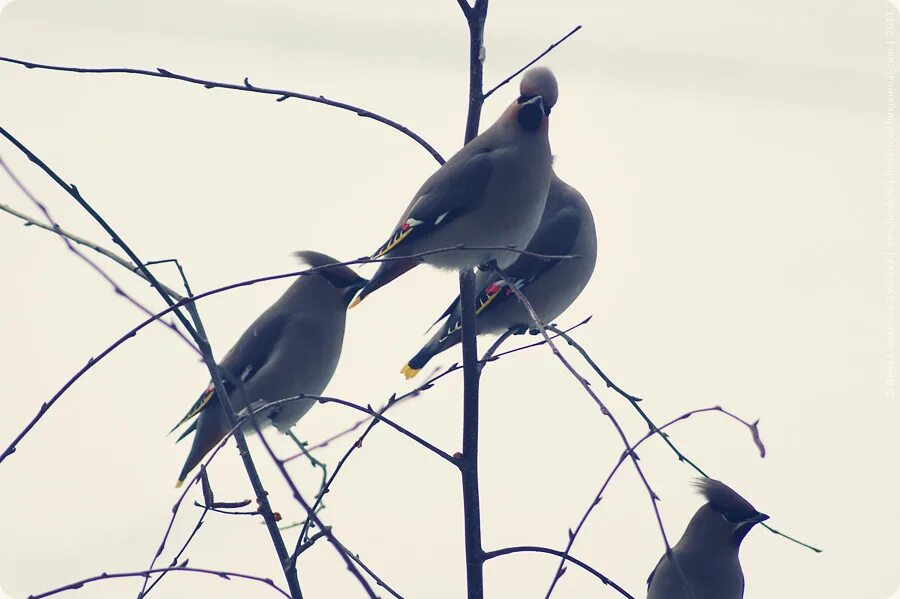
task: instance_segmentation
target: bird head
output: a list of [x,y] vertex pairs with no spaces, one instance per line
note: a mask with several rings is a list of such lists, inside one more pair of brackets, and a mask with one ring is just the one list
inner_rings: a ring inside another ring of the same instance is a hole
[[720,481],[712,479],[702,479],[696,482],[696,486],[701,495],[708,501],[706,506],[714,516],[710,517],[720,519],[719,526],[729,530],[731,540],[738,546],[753,526],[768,519],[769,516],[756,510],[749,502],[732,489]]
[[558,86],[555,76],[547,67],[535,67],[527,71],[520,82],[520,95],[516,102],[518,103],[517,120],[521,127],[527,131],[536,131],[550,113],[558,98]]
[[[330,256],[314,251],[297,251],[294,255],[303,263],[315,268],[321,268],[314,275],[327,282],[337,293],[345,308],[351,302],[360,289],[364,287],[368,280],[358,275],[346,265],[337,265],[338,261]],[[336,265],[329,268],[323,268],[329,265]]]

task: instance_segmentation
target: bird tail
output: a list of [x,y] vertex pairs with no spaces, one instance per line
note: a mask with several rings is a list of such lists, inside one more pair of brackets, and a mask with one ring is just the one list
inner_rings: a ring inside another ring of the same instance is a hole
[[199,464],[209,451],[215,447],[218,442],[222,440],[226,433],[230,430],[223,411],[216,398],[208,402],[207,408],[202,411],[195,422],[195,434],[191,448],[180,474],[176,487],[180,487],[193,469]]
[[372,279],[362,288],[357,296],[349,306],[351,309],[357,305],[368,295],[387,284],[421,263],[415,259],[404,259],[380,263],[379,267]]
[[408,361],[401,369],[401,373],[408,379],[415,377],[419,372],[434,356],[445,351],[460,342],[460,334],[459,330],[454,330],[451,334],[446,334],[446,325],[442,325],[435,335],[421,348],[419,352]]

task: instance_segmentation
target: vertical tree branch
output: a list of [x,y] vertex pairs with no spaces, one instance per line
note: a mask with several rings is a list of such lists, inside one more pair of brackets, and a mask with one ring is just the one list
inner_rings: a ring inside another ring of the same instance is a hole
[[462,479],[462,490],[464,514],[467,585],[467,599],[483,599],[483,572],[484,554],[481,543],[481,525],[478,468],[478,442],[479,386],[480,370],[477,357],[477,347],[475,325],[475,298],[474,273],[469,269],[464,269],[459,274],[462,335],[463,372],[464,381],[462,457],[458,461]]
[[186,306],[198,333],[196,340],[211,376],[217,395],[220,399],[230,427],[234,429],[233,436],[238,447],[240,456],[246,471],[254,493],[281,567],[284,573],[292,599],[302,599],[302,594],[295,565],[290,557],[268,500],[268,494],[263,485],[251,455],[242,429],[239,425],[239,418],[224,387],[222,374],[218,367],[207,339],[205,330],[194,303],[190,302]]
[[[479,127],[482,108],[484,100],[483,87],[484,34],[484,27],[487,15],[488,0],[476,0],[474,6],[467,10],[463,7],[470,33],[469,103],[465,135],[465,144],[477,136]],[[465,4],[465,0],[461,0],[461,6]]]
[[[457,462],[461,472],[464,515],[464,540],[466,557],[467,599],[483,599],[484,593],[483,568],[485,560],[481,540],[480,498],[478,472],[478,417],[480,368],[478,361],[475,322],[475,276],[470,268],[460,270],[459,276],[461,320],[461,338],[464,382],[462,455]],[[468,25],[470,36],[469,69],[469,97],[465,136],[465,144],[477,137],[484,98],[483,91],[484,29],[489,0],[475,0],[474,6],[469,6],[466,0],[458,0]]]

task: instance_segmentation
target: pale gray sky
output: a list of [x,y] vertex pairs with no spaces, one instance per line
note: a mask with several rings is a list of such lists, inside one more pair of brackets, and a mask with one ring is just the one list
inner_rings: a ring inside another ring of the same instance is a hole
[[[558,74],[561,92],[550,131],[559,175],[583,192],[595,211],[601,247],[594,279],[559,324],[595,317],[577,336],[606,370],[660,423],[692,408],[720,404],[760,424],[770,454],[761,461],[745,431],[722,418],[704,415],[678,426],[672,437],[693,459],[743,493],[781,529],[826,549],[820,556],[757,529],[743,546],[748,598],[887,598],[900,583],[897,404],[892,383],[892,298],[885,191],[887,94],[885,24],[897,16],[887,2],[554,2],[492,0],[488,22],[486,80],[492,86],[579,22],[585,28],[545,60]],[[327,107],[121,75],[85,76],[35,71],[0,64],[0,122],[79,188],[144,258],[180,257],[196,290],[296,268],[290,252],[312,248],[349,259],[378,246],[418,185],[437,166],[423,150],[392,129]],[[449,157],[461,143],[466,102],[466,27],[453,0],[325,3],[290,0],[156,2],[17,0],[0,12],[0,55],[68,65],[159,67],[199,76],[287,88],[353,102],[404,122]],[[95,573],[144,568],[156,549],[177,493],[172,487],[187,449],[164,435],[206,383],[205,368],[171,333],[159,327],[146,330],[76,384],[0,469],[0,587],[17,598]],[[622,449],[608,421],[547,352],[532,349],[491,365],[482,381],[482,502],[485,546],[536,543],[560,548]],[[0,303],[0,395],[5,399],[0,438],[4,445],[77,368],[142,318],[54,239],[0,213],[0,269],[6,281]],[[385,427],[378,427],[335,485],[323,515],[343,540],[407,598],[460,598],[464,588],[460,493],[457,472]],[[418,268],[350,313],[344,356],[328,392],[366,405],[410,388],[397,371],[425,339],[422,333],[454,293],[455,276]],[[574,553],[638,595],[663,549],[647,498],[631,467],[624,469],[576,543]],[[264,529],[253,519],[211,515],[188,553],[192,563],[281,577]],[[393,416],[449,452],[460,449],[461,380],[449,378]],[[677,538],[700,501],[689,489],[692,473],[656,441],[640,452],[671,536]],[[288,283],[280,281],[220,295],[200,305],[219,356]],[[490,597],[542,597],[557,562],[552,557],[517,555],[489,562],[485,573]],[[108,241],[72,201],[6,143],[0,153],[66,227],[101,242]],[[363,596],[332,550],[323,543],[302,557],[301,581],[308,598]],[[174,574],[153,591],[158,598],[268,596],[245,583]],[[231,446],[210,468],[218,498],[248,498],[249,484]],[[319,440],[357,418],[338,406],[318,406],[296,428],[302,437]],[[554,595],[559,599],[616,596],[571,567]],[[300,514],[271,464],[257,454],[276,509],[292,519]],[[125,597],[140,587],[132,580],[101,583],[76,592],[90,598]],[[107,267],[127,289],[156,308],[161,303],[144,285],[113,264]],[[623,400],[603,394],[635,439],[646,430]],[[483,123],[490,123],[516,94],[510,86],[487,101]],[[0,177],[0,201],[33,213],[27,199]],[[318,474],[295,461],[294,476],[311,496]],[[198,513],[187,505],[173,535],[178,546]],[[320,453],[331,464],[346,450],[340,443]],[[174,286],[174,271],[158,271]]]

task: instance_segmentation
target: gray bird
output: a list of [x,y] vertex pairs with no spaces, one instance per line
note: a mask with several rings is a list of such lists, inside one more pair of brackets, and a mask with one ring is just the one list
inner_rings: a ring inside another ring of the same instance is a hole
[[[338,363],[342,348],[347,306],[367,281],[342,264],[299,277],[272,306],[267,309],[243,334],[219,364],[226,392],[235,411],[239,414],[248,408],[253,411],[267,403],[302,394],[320,395],[330,381]],[[195,432],[192,446],[176,485],[180,487],[188,474],[225,435],[230,429],[223,407],[211,383],[184,417],[172,430],[197,417],[177,440]],[[270,424],[285,434],[312,406],[315,400],[300,400],[261,412],[255,417],[259,427]],[[297,252],[297,257],[312,267],[319,267],[338,262],[334,258],[315,252]],[[244,424],[246,430],[256,430],[252,422]]]
[[557,82],[550,70],[539,66],[526,72],[521,82],[519,98],[509,106],[494,124],[467,144],[426,180],[401,216],[388,240],[372,256],[402,258],[384,262],[350,307],[354,306],[369,294],[423,262],[439,268],[452,269],[468,268],[495,260],[503,267],[515,260],[517,253],[490,249],[442,252],[420,257],[410,257],[425,252],[461,245],[472,247],[525,247],[538,225],[550,183],[551,154],[548,136],[548,117],[558,98]]
[[729,487],[717,480],[705,479],[697,482],[698,489],[707,501],[694,515],[682,537],[672,551],[685,576],[690,589],[690,595],[685,588],[684,581],[669,557],[664,554],[648,579],[648,599],[742,599],[744,592],[744,578],[738,556],[741,543],[753,526],[768,519],[767,515],[759,512],[748,502]]
[[[597,248],[597,241],[593,217],[589,206],[582,195],[551,172],[551,182],[540,224],[525,250],[534,254],[562,256],[573,255],[578,257],[564,259],[546,260],[522,253],[510,266],[502,270],[504,275],[519,288],[532,305],[542,322],[549,323],[570,306],[589,282],[595,267]],[[495,272],[478,272],[476,280],[476,327],[478,334],[496,334],[511,328],[532,326],[532,320],[526,310],[501,278]],[[458,296],[437,321],[443,321],[440,328],[418,353],[400,371],[408,378],[415,376],[431,358],[460,342],[460,313]]]

